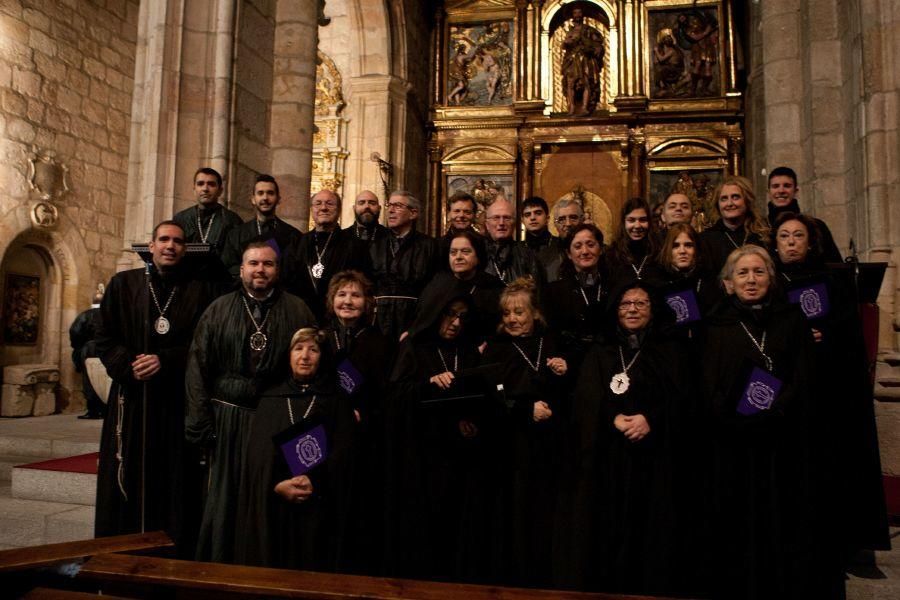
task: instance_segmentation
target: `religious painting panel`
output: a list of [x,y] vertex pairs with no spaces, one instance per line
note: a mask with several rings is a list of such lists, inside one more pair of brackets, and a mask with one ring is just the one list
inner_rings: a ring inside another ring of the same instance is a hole
[[[623,159],[617,143],[575,144],[547,145],[541,155],[541,176],[535,187],[535,195],[543,197],[547,202],[553,216],[555,205],[561,200],[574,200],[583,206],[586,221],[595,224],[608,240],[613,232],[615,217],[626,197],[627,181],[627,164]],[[551,220],[550,227],[552,234],[558,235],[556,224]]]
[[718,97],[724,94],[724,69],[725,61],[721,6],[719,1],[702,1],[694,2],[662,0],[647,3],[645,63],[649,68],[648,90],[651,99],[680,99]]
[[714,192],[716,187],[724,177],[725,171],[720,167],[705,168],[687,167],[683,165],[674,164],[652,168],[649,173],[648,190],[650,204],[654,206],[663,203],[670,194],[679,193],[686,195],[690,200],[693,207],[695,216],[692,223],[697,230],[701,231],[713,223],[715,219],[715,203]]
[[[446,198],[450,198],[454,193],[463,192],[470,194],[475,198],[478,208],[475,220],[475,227],[480,232],[484,232],[485,210],[498,197],[504,197],[515,205],[515,174],[453,174],[447,176]],[[450,228],[445,210],[444,221],[444,230]]]
[[3,340],[5,344],[14,345],[36,345],[38,341],[39,329],[40,295],[40,277],[7,273],[5,280],[2,319]]
[[446,53],[448,60],[446,71],[446,105],[451,106],[492,106],[512,104],[514,91],[513,78],[514,21],[510,19],[500,19],[486,22],[454,23],[449,25]]
[[549,38],[552,84],[552,112],[580,116],[588,115],[599,109],[606,109],[611,101],[610,90],[615,78],[611,66],[615,64],[615,58],[610,51],[611,34],[607,16],[600,8],[590,2],[575,2],[557,11],[550,24]]

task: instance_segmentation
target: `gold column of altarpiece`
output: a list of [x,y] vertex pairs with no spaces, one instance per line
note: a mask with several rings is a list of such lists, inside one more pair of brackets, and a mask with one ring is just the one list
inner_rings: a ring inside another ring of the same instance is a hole
[[[516,203],[532,195],[543,196],[552,207],[560,198],[578,199],[595,222],[608,234],[624,199],[642,195],[654,204],[676,189],[688,194],[701,210],[707,208],[713,188],[723,175],[740,172],[743,141],[743,93],[738,89],[737,40],[729,0],[445,0],[437,9],[433,44],[434,78],[431,118],[428,230],[434,235],[445,230],[446,199],[460,189],[475,195],[482,209],[500,194]],[[575,90],[573,106],[569,106],[569,90]]]

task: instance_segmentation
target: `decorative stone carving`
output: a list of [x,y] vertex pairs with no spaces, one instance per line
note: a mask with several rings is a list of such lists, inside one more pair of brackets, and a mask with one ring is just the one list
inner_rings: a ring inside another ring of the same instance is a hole
[[30,214],[32,222],[36,227],[47,228],[52,228],[58,223],[58,210],[54,205],[48,202],[39,202],[32,207]]
[[64,165],[55,160],[54,153],[33,148],[32,155],[29,159],[29,167],[28,182],[33,192],[42,200],[46,202],[58,201],[61,197],[69,191],[68,182],[68,168]]
[[3,374],[2,399],[0,399],[0,416],[5,417],[32,416],[42,416],[52,414],[56,411],[56,390],[59,380],[59,371],[57,365],[49,364],[22,364],[3,367]]
[[319,50],[317,54],[316,79],[315,116],[337,116],[345,105],[342,93],[342,78],[340,73],[332,59]]

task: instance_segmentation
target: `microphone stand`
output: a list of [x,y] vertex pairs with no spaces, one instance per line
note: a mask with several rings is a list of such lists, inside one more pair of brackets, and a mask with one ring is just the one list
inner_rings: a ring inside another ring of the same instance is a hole
[[[140,495],[140,513],[141,533],[146,533],[146,469],[147,447],[147,423],[148,401],[148,383],[145,379],[142,383],[141,416],[141,472]],[[149,329],[151,321],[150,299],[151,271],[150,272],[151,262],[147,261],[145,265],[145,280],[147,284],[147,295],[145,305],[145,314],[143,344],[142,350],[144,355],[149,354]]]

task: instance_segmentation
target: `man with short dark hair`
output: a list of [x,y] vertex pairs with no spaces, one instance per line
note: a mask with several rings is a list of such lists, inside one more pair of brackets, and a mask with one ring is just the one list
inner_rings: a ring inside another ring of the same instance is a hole
[[357,238],[369,244],[388,233],[388,229],[379,223],[379,219],[381,211],[381,206],[377,196],[369,190],[364,190],[357,195],[354,205],[355,222],[346,229],[353,232]]
[[325,298],[329,283],[334,274],[346,269],[358,270],[371,277],[371,261],[366,243],[358,239],[352,231],[340,229],[338,223],[341,207],[341,197],[330,189],[323,189],[312,196],[310,203],[311,215],[316,228],[301,237],[287,252],[285,258],[285,288],[304,300],[319,320],[323,320],[325,315]]
[[408,191],[399,190],[391,193],[387,206],[388,235],[374,241],[370,247],[377,304],[377,322],[382,331],[391,342],[396,344],[401,334],[407,329],[415,314],[418,297],[437,270],[438,244],[436,240],[425,234],[417,231],[415,226],[421,209],[420,201]]
[[202,518],[196,556],[199,561],[234,562],[235,522],[243,456],[243,443],[247,437],[260,392],[267,387],[281,381],[289,373],[287,356],[291,337],[299,328],[315,326],[315,318],[302,300],[278,288],[279,265],[276,252],[267,241],[251,241],[244,250],[240,272],[241,288],[216,299],[199,319],[188,358],[185,385],[187,396],[187,414],[184,433],[187,440],[212,453],[208,490]]
[[550,215],[547,203],[543,198],[535,196],[523,201],[521,212],[522,220],[525,230],[525,242],[528,248],[534,253],[544,269],[545,279],[548,283],[557,280],[559,276],[559,269],[562,263],[563,253],[558,237],[551,235],[548,227]]
[[490,204],[486,211],[486,220],[488,261],[484,271],[496,276],[507,285],[519,278],[529,276],[533,278],[539,290],[544,282],[544,270],[534,254],[525,244],[514,240],[515,214],[513,206],[507,199],[500,197]]
[[693,207],[689,198],[684,193],[675,192],[668,195],[662,205],[662,210],[661,217],[662,225],[666,228],[674,224],[679,223],[691,224],[693,216]]
[[95,530],[97,537],[163,529],[171,533],[180,557],[192,556],[199,513],[199,487],[193,488],[200,476],[184,439],[185,384],[184,379],[187,353],[196,323],[212,296],[208,285],[192,279],[182,263],[186,251],[184,230],[176,221],[164,221],[155,227],[149,247],[152,258],[145,268],[120,272],[111,279],[101,303],[96,336],[96,351],[113,381],[107,415],[102,432],[98,473]]
[[259,174],[256,179],[250,201],[255,210],[255,217],[230,230],[222,254],[222,261],[236,280],[239,276],[243,249],[253,239],[272,240],[280,260],[286,249],[303,234],[293,226],[277,217],[276,210],[281,200],[278,182],[269,174]]
[[193,180],[193,192],[197,201],[196,205],[185,209],[175,214],[173,219],[184,229],[186,243],[207,243],[213,246],[217,253],[221,253],[230,230],[242,223],[241,217],[218,202],[224,189],[221,175],[214,168],[202,167],[195,172]]
[[[768,216],[769,224],[773,227],[779,215],[785,212],[802,214],[796,197],[799,187],[797,183],[797,176],[794,170],[788,167],[780,166],[769,172],[767,192],[769,200],[768,207]],[[842,262],[842,257],[829,229],[823,221],[815,217],[811,217],[819,229],[822,255],[825,262]]]

